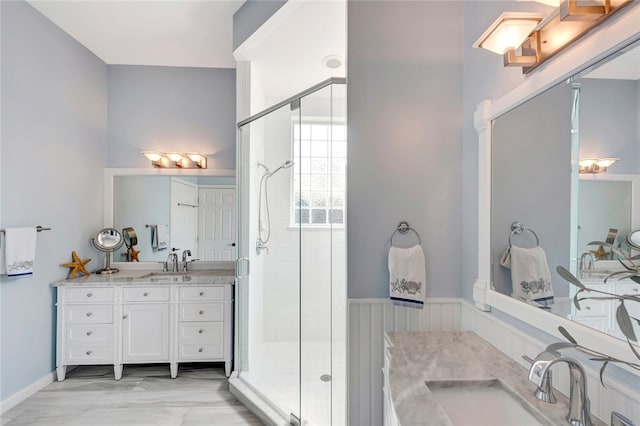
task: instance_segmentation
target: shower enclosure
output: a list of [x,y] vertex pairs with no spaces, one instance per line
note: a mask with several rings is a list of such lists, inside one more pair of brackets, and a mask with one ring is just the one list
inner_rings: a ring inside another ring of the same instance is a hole
[[232,391],[253,409],[275,424],[344,425],[346,406],[346,163],[347,159],[345,79],[334,78],[321,83],[238,124],[237,175],[239,223],[236,299],[236,347],[235,372],[230,382]]

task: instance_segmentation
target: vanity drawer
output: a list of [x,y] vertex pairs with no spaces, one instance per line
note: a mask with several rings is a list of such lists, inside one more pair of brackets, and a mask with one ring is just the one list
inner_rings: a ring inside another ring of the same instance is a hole
[[82,324],[80,325],[71,325],[67,327],[67,340],[73,344],[78,343],[86,343],[91,342],[95,343],[110,344],[113,340],[113,324],[92,324],[86,325]]
[[183,360],[200,359],[218,359],[223,357],[223,347],[222,342],[218,344],[181,344],[179,350],[179,358]]
[[80,305],[76,306],[66,306],[66,321],[69,323],[83,323],[87,324],[92,323],[112,323],[113,311],[113,307],[110,305]]
[[220,303],[194,303],[192,304],[180,304],[179,313],[179,321],[223,321],[224,317],[224,304]]
[[67,353],[66,360],[69,364],[78,363],[90,364],[107,363],[113,362],[113,345],[87,344],[77,343],[79,344],[70,344],[67,348]]
[[141,287],[125,288],[123,294],[123,298],[125,302],[164,301],[169,301],[170,287]]
[[212,287],[214,286],[201,286],[197,287],[180,287],[179,297],[181,301],[220,301],[224,300],[224,287],[220,286]]
[[99,302],[112,302],[114,299],[114,295],[113,288],[95,288],[85,287],[83,288],[66,288],[66,298],[68,303],[76,303]]
[[609,301],[587,300],[581,300],[580,303],[580,310],[575,311],[577,317],[589,317],[606,316],[608,311]]
[[179,335],[181,344],[193,344],[218,343],[223,341],[223,322],[192,322],[188,323],[181,323]]

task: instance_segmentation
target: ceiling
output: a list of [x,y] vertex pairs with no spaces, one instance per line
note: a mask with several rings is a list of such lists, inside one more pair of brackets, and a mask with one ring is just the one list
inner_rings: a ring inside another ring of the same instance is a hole
[[235,68],[236,64],[232,51],[233,15],[245,0],[189,0],[171,1],[151,0],[129,1],[106,0],[100,1],[80,1],[30,0],[31,5],[62,29],[108,64],[145,65],[220,68]]

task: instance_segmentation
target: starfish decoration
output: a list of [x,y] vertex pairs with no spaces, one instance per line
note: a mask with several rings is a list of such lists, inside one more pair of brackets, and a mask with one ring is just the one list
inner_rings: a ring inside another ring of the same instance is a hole
[[594,254],[598,261],[599,260],[603,260],[608,259],[610,252],[607,252],[602,245],[600,245],[597,250],[590,250],[590,252]]
[[91,275],[84,266],[89,263],[92,259],[81,260],[74,250],[72,253],[72,257],[73,261],[68,263],[64,263],[59,266],[64,267],[71,268],[70,274],[70,278],[73,279],[79,271],[80,272],[86,275]]
[[140,262],[138,254],[141,252],[139,250],[135,250],[135,248],[131,247],[130,250],[131,251],[130,256],[130,262],[137,261],[135,262]]

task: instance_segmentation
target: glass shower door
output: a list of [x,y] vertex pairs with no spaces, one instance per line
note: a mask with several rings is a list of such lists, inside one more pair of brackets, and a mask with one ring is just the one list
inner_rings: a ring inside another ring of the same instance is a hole
[[236,368],[239,379],[284,419],[308,425],[345,425],[346,254],[345,249],[346,191],[345,179],[346,163],[346,90],[343,84],[327,84],[242,125],[239,129],[237,174],[239,223],[239,253],[237,299],[238,334]]

